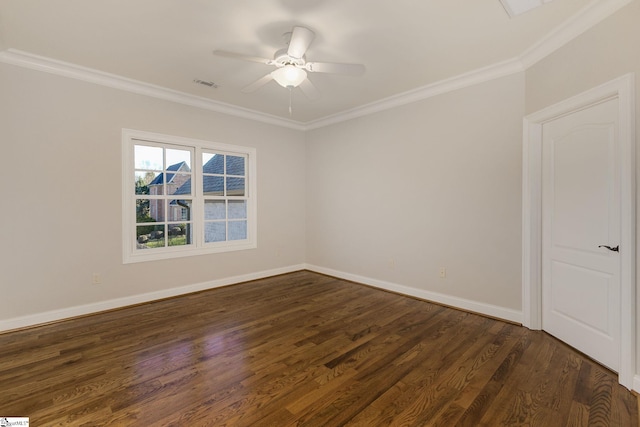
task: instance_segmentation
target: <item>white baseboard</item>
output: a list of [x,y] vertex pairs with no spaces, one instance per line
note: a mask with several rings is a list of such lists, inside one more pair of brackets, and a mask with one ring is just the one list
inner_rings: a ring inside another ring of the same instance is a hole
[[302,264],[225,278],[158,291],[88,304],[13,318],[5,320],[0,320],[0,331],[6,331],[28,327],[99,312],[182,295],[205,290],[288,273],[305,269],[306,265]]
[[347,280],[402,294],[426,300],[456,308],[520,324],[522,324],[523,316],[521,311],[511,309],[452,296],[406,286],[339,271],[313,265],[307,264],[306,269],[315,272]]
[[0,321],[0,331],[7,331],[66,319],[99,312],[182,295],[209,289],[250,281],[306,269],[312,271],[402,294],[493,317],[517,323],[522,323],[522,312],[506,308],[410,287],[322,267],[308,264],[300,264],[280,268],[231,277],[148,293],[104,301],[18,317]]

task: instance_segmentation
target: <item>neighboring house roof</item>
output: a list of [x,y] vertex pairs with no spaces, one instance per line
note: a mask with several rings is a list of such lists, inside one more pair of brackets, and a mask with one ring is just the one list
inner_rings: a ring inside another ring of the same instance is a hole
[[[245,163],[243,157],[234,156],[214,155],[208,162],[203,165],[203,172],[206,174],[214,174],[223,175],[225,170],[223,165],[226,157],[226,174],[230,175],[245,176]],[[203,192],[208,193],[222,192],[224,183],[222,179],[216,179],[216,177],[206,175],[203,177],[204,185]],[[244,179],[235,179],[231,178],[227,178],[227,191],[240,190],[245,188],[245,183]],[[183,194],[191,194],[191,179],[189,179],[173,193],[174,195]]]
[[[171,183],[177,174],[168,172],[190,172],[190,168],[184,160],[182,162],[171,165],[167,167],[167,183]],[[164,183],[164,173],[162,173],[157,176],[148,184],[149,186],[154,185],[160,185]]]
[[224,160],[226,157],[226,164],[227,168],[226,175],[236,175],[243,176],[245,175],[244,166],[244,157],[232,156],[214,155],[208,162],[203,165],[203,172],[206,174],[217,174],[221,175],[224,174]]

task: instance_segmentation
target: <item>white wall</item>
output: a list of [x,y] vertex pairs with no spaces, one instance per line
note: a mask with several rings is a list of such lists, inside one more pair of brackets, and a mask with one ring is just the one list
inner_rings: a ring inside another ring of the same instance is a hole
[[[3,189],[1,205],[0,288],[0,330],[108,307],[114,303],[134,302],[139,295],[161,296],[173,293],[174,288],[220,283],[229,278],[246,277],[263,272],[275,272],[305,263],[305,150],[302,132],[233,117],[0,63],[0,179]],[[121,128],[127,128],[253,147],[257,148],[258,168],[258,249],[162,261],[123,265],[121,250]],[[102,285],[90,285],[93,272],[102,273]]]
[[[435,296],[446,302],[449,297],[499,307],[519,312],[521,308],[521,227],[522,119],[524,111],[524,74],[520,73],[365,117],[307,132],[307,262],[312,265],[357,276],[382,287],[405,290],[417,295]],[[439,278],[439,267],[446,267],[446,279]]]
[[[141,295],[156,296],[241,278],[303,266],[358,279],[368,283],[515,320],[521,311],[521,154],[522,116],[630,71],[640,72],[640,61],[635,40],[640,40],[640,2],[636,1],[526,71],[386,111],[303,133],[0,63],[0,176],[4,191],[1,205],[0,294],[4,303],[0,315],[0,329],[72,313],[74,308],[107,308],[109,301],[126,302]],[[122,127],[255,147],[258,151],[258,250],[125,265],[121,262],[121,160],[120,143]],[[102,273],[102,285],[90,285],[92,272]],[[448,269],[446,279],[437,277],[441,267]]]
[[[0,63],[0,138],[4,152],[0,177],[6,185],[0,222],[6,226],[0,253],[1,289],[6,305],[0,313],[0,330],[160,297],[306,265],[399,286],[398,290],[437,300],[440,294],[454,299],[440,301],[486,312],[484,305],[507,309],[495,315],[516,320],[520,309],[520,229],[521,119],[524,107],[522,74],[511,76],[377,114],[309,132],[294,131]],[[258,250],[125,265],[121,264],[121,128],[128,128],[255,147],[258,151]],[[103,284],[91,285],[92,273],[101,273]],[[438,279],[439,267],[447,267],[447,279]]]

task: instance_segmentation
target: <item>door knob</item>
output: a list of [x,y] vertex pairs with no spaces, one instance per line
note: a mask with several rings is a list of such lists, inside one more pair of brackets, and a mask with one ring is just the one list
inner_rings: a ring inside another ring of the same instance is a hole
[[611,251],[615,252],[619,252],[619,245],[614,247],[612,247],[605,245],[600,245],[597,247],[601,248],[603,247]]

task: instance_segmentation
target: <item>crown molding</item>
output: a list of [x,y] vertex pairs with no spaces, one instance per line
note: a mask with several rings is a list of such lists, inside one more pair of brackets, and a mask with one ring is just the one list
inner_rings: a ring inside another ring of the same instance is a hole
[[518,58],[516,58],[495,64],[450,78],[446,79],[377,101],[316,120],[306,123],[306,130],[315,129],[394,108],[436,96],[445,93],[491,80],[524,71],[524,67]]
[[572,40],[602,21],[623,7],[635,0],[593,0],[577,13],[565,21],[520,55],[519,58],[525,69],[530,67],[542,59],[568,43]]
[[576,14],[565,21],[517,57],[454,77],[443,80],[412,90],[361,106],[306,123],[306,130],[315,129],[360,117],[429,98],[441,94],[477,84],[519,72],[524,71],[542,59],[563,46],[634,0],[593,0]]
[[635,0],[591,0],[587,5],[517,57],[473,71],[449,78],[364,105],[308,122],[300,122],[221,102],[96,70],[14,49],[0,50],[0,62],[62,76],[203,109],[278,126],[303,131],[316,129],[422,100],[459,89],[523,71],[558,49],[620,9]]
[[66,62],[53,59],[14,49],[8,49],[0,52],[0,62],[87,82],[150,97],[247,119],[297,130],[305,130],[305,126],[301,123],[229,104],[139,81]]

